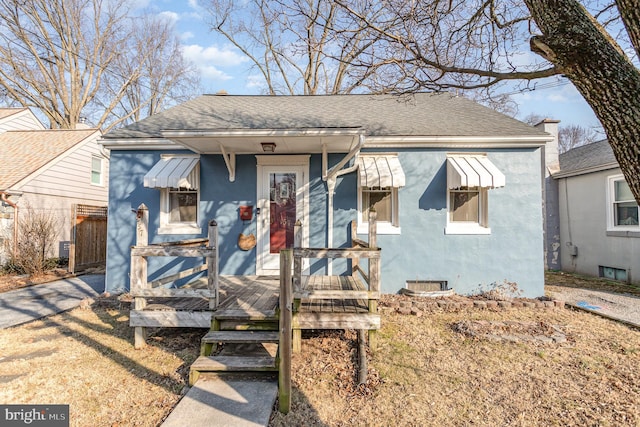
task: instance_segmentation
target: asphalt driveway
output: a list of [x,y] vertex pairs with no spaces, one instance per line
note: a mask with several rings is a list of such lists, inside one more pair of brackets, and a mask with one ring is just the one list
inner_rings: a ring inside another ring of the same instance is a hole
[[6,292],[0,294],[0,329],[17,325],[71,309],[79,305],[83,299],[97,297],[104,291],[105,283],[105,274],[91,274],[77,277],[68,278]]

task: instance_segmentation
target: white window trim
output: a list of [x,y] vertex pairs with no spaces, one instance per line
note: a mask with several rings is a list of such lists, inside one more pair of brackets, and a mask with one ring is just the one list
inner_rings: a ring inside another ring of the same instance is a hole
[[[103,187],[104,185],[104,159],[101,157],[97,155],[92,155],[91,157],[90,174],[90,184],[94,186],[96,186]],[[93,171],[94,173],[93,164],[93,160],[95,159],[100,161],[100,182],[98,183],[94,183],[93,180]]]
[[488,225],[488,188],[479,188],[479,222],[453,222],[450,220],[451,210],[450,202],[451,196],[451,190],[447,185],[446,206],[446,221],[445,234],[450,235],[491,235],[491,229]]
[[636,225],[615,225],[615,214],[614,210],[615,196],[615,182],[621,180],[626,182],[624,175],[620,174],[607,176],[607,190],[606,194],[607,208],[606,216],[607,220],[607,231],[631,231],[640,232],[640,224]]
[[[169,194],[169,188],[160,188],[160,226],[157,232],[160,235],[175,234],[196,235],[202,233],[202,228],[198,226],[198,222],[200,219],[200,183],[198,182],[196,193],[197,193],[197,202],[196,221],[191,223],[169,223],[169,205],[170,201]],[[162,155],[161,158],[190,157],[198,157],[200,156],[182,155]],[[197,169],[197,176],[199,181],[200,169],[200,165],[199,163],[195,166]]]
[[[394,225],[393,222],[383,221],[376,221],[376,233],[386,235],[397,235],[401,234],[401,227],[399,224],[399,187],[391,187],[392,211],[392,221],[396,222],[399,225]],[[363,210],[362,201],[362,187],[358,179],[357,194],[357,228],[356,232],[359,234],[367,234],[369,230],[369,222],[362,219],[363,215],[362,208]]]

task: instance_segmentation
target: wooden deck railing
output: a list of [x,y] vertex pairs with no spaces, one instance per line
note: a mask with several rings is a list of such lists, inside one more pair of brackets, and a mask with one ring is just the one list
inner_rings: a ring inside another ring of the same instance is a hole
[[[280,254],[279,358],[279,410],[285,414],[289,412],[291,404],[291,362],[292,352],[300,350],[300,329],[294,330],[294,318],[297,305],[301,298],[314,299],[338,299],[342,300],[363,299],[368,301],[369,313],[377,313],[377,302],[380,290],[380,259],[381,249],[377,247],[376,238],[376,214],[373,209],[369,215],[369,243],[356,238],[355,225],[352,229],[352,248],[302,248],[301,222],[297,222],[294,229],[294,248],[282,250]],[[366,290],[357,289],[331,290],[303,288],[302,269],[304,258],[310,259],[350,258],[352,262],[352,272],[361,274],[367,286]],[[369,330],[369,346],[374,347],[375,330]],[[361,267],[359,261],[362,257],[368,259],[368,267],[366,271]]]
[[[218,244],[217,225],[215,221],[211,220],[208,225],[208,238],[203,238],[153,244],[148,244],[148,233],[149,215],[148,208],[143,204],[138,207],[136,230],[136,245],[131,247],[130,293],[134,300],[134,307],[131,318],[136,317],[136,325],[144,318],[139,313],[144,310],[147,304],[147,298],[155,297],[168,298],[209,298],[209,307],[212,311],[217,307],[219,300],[218,267]],[[158,256],[204,258],[203,264],[152,281],[148,281],[147,262],[147,257]],[[207,289],[178,288],[166,288],[165,285],[198,273],[207,270]],[[135,326],[134,340],[136,349],[144,346],[146,341],[146,326],[141,326]]]

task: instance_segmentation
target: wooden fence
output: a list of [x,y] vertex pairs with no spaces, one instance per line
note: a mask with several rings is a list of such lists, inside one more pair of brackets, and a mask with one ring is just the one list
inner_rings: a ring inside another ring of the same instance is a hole
[[69,250],[69,271],[73,273],[92,267],[104,266],[106,262],[107,218],[107,207],[92,206],[79,204],[73,206],[73,220],[71,236],[71,244]]

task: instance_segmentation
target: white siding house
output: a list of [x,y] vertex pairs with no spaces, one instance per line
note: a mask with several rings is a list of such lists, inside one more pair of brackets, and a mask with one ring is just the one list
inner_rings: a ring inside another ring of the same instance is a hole
[[[69,241],[74,218],[74,205],[81,204],[96,206],[106,206],[108,198],[108,181],[109,165],[108,158],[96,141],[102,133],[97,129],[58,130],[44,129],[31,112],[25,109],[3,117],[4,110],[0,110],[0,194],[3,198],[0,214],[0,230],[4,245],[0,245],[0,262],[6,262],[13,234],[16,206],[19,214],[24,208],[52,212],[57,219],[59,234],[51,256],[65,258],[69,257]],[[26,126],[21,130],[16,129],[21,125]]]
[[558,181],[561,252],[562,270],[634,283],[640,283],[640,231],[638,205],[632,195],[607,140],[604,140],[572,149],[560,156],[560,171],[553,176]]

